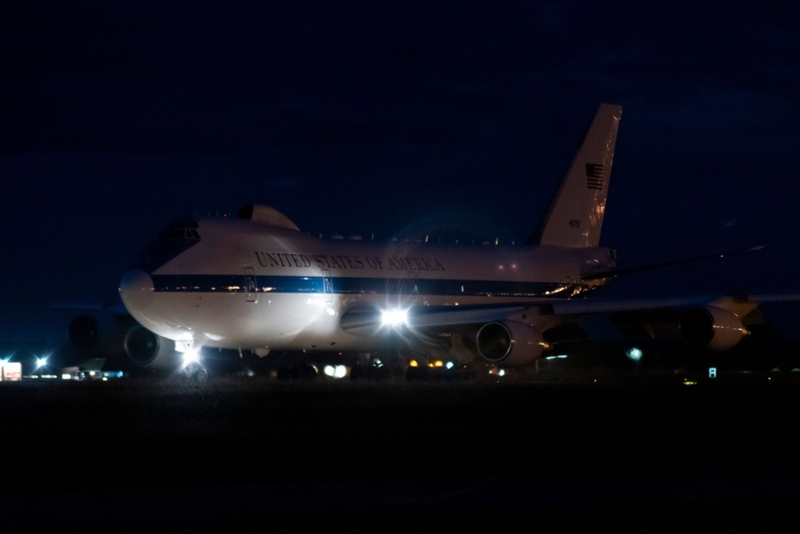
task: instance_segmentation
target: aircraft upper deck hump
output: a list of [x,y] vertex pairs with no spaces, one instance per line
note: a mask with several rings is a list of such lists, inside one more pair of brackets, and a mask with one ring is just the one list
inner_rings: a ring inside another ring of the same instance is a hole
[[580,147],[575,155],[561,184],[538,227],[526,244],[533,245],[548,245],[577,248],[598,246],[605,209],[608,187],[619,122],[621,117],[622,105],[601,104]]

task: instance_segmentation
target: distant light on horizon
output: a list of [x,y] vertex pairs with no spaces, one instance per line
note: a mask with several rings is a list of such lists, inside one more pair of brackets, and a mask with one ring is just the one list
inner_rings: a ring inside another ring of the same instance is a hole
[[633,347],[627,351],[626,352],[627,357],[633,361],[640,361],[643,355],[643,353],[640,349],[636,347]]

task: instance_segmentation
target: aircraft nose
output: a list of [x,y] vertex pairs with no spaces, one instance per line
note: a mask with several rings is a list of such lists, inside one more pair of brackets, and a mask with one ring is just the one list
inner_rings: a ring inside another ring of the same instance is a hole
[[153,298],[154,294],[154,287],[152,279],[146,272],[140,269],[132,269],[125,274],[122,279],[119,288],[120,294],[124,304],[129,311],[138,311],[143,309],[149,305]]

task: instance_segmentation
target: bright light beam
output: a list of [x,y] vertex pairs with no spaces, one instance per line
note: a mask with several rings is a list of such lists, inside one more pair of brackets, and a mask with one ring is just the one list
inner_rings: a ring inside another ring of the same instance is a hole
[[186,367],[192,364],[199,363],[200,361],[200,348],[190,348],[184,352],[182,357],[183,367]]
[[394,328],[408,324],[408,310],[398,309],[391,309],[382,311],[382,326],[389,326]]

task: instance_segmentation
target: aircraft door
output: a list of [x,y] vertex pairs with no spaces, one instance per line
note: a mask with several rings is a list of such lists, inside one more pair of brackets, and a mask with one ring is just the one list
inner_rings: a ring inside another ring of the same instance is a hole
[[332,302],[333,292],[333,288],[331,275],[329,270],[323,268],[321,271],[323,281],[323,285],[324,301],[328,304]]
[[408,271],[409,290],[412,295],[419,295],[417,275],[415,271]]
[[417,274],[415,271],[408,271],[407,276],[407,287],[405,293],[410,294],[409,302],[413,304],[419,304],[419,294]]
[[253,303],[257,302],[257,282],[255,273],[254,268],[250,267],[246,267],[244,270],[245,283],[246,297],[247,302],[251,302]]

